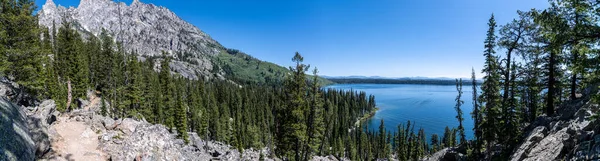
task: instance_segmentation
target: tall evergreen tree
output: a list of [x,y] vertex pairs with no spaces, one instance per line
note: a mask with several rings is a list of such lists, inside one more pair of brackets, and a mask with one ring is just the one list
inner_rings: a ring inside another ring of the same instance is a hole
[[286,109],[281,111],[278,119],[283,121],[279,128],[280,137],[277,148],[281,148],[280,155],[281,155],[288,159],[303,160],[302,157],[303,144],[306,140],[306,134],[307,128],[305,122],[305,112],[307,109],[306,96],[305,94],[307,89],[305,73],[308,69],[308,65],[302,64],[303,58],[297,51],[292,59],[292,61],[296,63],[296,67],[290,67],[291,75],[287,77],[284,85],[284,89],[286,94]]
[[499,127],[500,101],[500,85],[499,80],[500,78],[497,57],[495,54],[496,40],[495,31],[496,23],[493,14],[488,23],[489,28],[487,32],[487,36],[485,40],[485,46],[484,55],[486,59],[482,72],[485,74],[483,83],[481,87],[482,93],[480,100],[485,103],[483,107],[482,105],[482,110],[484,118],[482,124],[483,134],[483,138],[487,143],[487,152],[488,158],[491,153],[491,147],[497,139],[497,134],[501,131],[496,127]]
[[563,45],[567,40],[567,35],[563,33],[567,31],[568,26],[566,21],[560,17],[559,12],[559,7],[553,3],[551,7],[541,12],[533,12],[535,22],[541,25],[541,37],[546,45],[545,52],[547,53],[545,58],[546,60],[544,64],[547,85],[546,102],[546,115],[550,116],[554,115],[554,107],[558,92],[559,76],[560,78],[559,70],[561,63],[560,61],[561,59]]
[[477,86],[477,82],[475,72],[476,71],[472,68],[471,78],[472,84],[473,96],[472,100],[473,106],[473,110],[471,114],[474,122],[474,127],[473,129],[475,138],[474,139],[475,144],[474,149],[474,155],[477,157],[481,154],[480,151],[482,147],[482,133],[481,128],[482,118],[479,104],[479,100],[477,99],[479,95]]
[[177,89],[176,97],[176,105],[174,113],[176,121],[175,127],[176,127],[178,135],[178,137],[183,139],[187,145],[188,141],[189,142],[188,138],[187,129],[188,125],[187,124],[187,116],[186,112],[188,107],[185,103],[183,95],[185,90],[182,86],[183,83],[179,83],[179,85]]
[[38,96],[44,88],[44,71],[42,62],[48,57],[44,55],[40,42],[40,31],[37,22],[37,16],[33,16],[36,7],[32,0],[21,0],[17,1],[11,0],[1,1],[0,23],[4,24],[0,28],[0,44],[0,60],[0,72],[5,72],[5,74],[11,76],[17,84],[22,85],[19,94],[25,92]]
[[455,109],[457,113],[457,115],[456,117],[459,123],[458,130],[460,137],[460,144],[465,144],[467,141],[464,131],[464,128],[462,123],[464,119],[462,115],[463,115],[462,111],[460,107],[464,104],[464,101],[461,100],[462,93],[462,77],[459,81],[459,79],[456,79],[456,87],[458,94],[455,100],[456,102]]
[[162,95],[160,96],[161,100],[158,108],[163,112],[162,114],[163,118],[158,122],[164,123],[168,128],[173,128],[175,123],[173,111],[177,101],[174,97],[176,88],[172,78],[169,63],[170,65],[171,58],[163,51],[163,60],[161,63],[161,68],[159,76],[161,87]]
[[323,104],[321,100],[321,91],[318,79],[318,69],[314,67],[313,72],[313,78],[311,83],[310,102],[310,109],[308,119],[308,142],[307,147],[310,148],[305,151],[304,159],[309,159],[311,154],[308,153],[318,154],[319,150],[318,148],[321,143],[325,128],[324,126],[323,109]]

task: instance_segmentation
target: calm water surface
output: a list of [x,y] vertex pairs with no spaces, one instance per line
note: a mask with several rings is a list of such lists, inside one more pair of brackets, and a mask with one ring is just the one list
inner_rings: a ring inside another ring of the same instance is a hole
[[[423,85],[401,84],[335,84],[325,88],[330,88],[347,90],[364,91],[369,95],[370,94],[375,96],[377,106],[379,110],[372,118],[365,122],[370,129],[377,130],[382,118],[387,130],[393,132],[397,131],[397,126],[402,123],[406,125],[406,121],[410,120],[411,124],[415,123],[415,133],[421,127],[425,130],[428,140],[432,133],[436,133],[441,137],[446,126],[451,127],[458,127],[458,122],[456,118],[457,113],[454,107],[456,103],[455,99],[458,93],[455,85]],[[468,85],[463,85],[463,94],[461,98],[465,103],[461,106],[464,120],[463,124],[467,138],[472,138],[473,132],[473,121],[470,114],[473,108],[472,99],[472,86]]]

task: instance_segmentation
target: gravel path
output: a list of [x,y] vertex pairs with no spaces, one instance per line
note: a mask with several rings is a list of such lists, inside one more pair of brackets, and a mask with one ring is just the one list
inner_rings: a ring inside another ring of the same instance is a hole
[[53,145],[56,151],[68,160],[83,161],[101,161],[106,160],[104,153],[98,149],[99,142],[98,135],[82,122],[73,121],[65,117],[60,117],[58,123],[54,125],[54,127],[61,138]]

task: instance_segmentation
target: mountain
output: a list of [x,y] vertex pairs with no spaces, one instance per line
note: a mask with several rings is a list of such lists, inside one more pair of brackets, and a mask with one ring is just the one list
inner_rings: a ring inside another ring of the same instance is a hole
[[57,5],[51,0],[47,0],[38,14],[39,18],[39,24],[52,30],[58,28],[64,20],[72,22],[77,30],[81,33],[83,37],[100,35],[104,30],[114,38],[116,42],[121,42],[126,51],[133,51],[140,55],[140,59],[161,57],[163,51],[175,59],[170,64],[171,70],[188,78],[196,79],[200,76],[206,78],[228,79],[240,83],[273,84],[281,81],[285,73],[289,72],[288,69],[272,63],[259,60],[237,50],[226,48],[197,27],[185,21],[167,8],[143,3],[138,0],[134,0],[129,6],[124,3],[117,3],[111,0],[81,0],[79,6],[67,8]]

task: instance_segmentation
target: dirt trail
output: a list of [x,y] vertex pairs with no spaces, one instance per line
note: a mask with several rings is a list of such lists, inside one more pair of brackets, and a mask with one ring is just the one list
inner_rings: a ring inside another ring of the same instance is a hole
[[[67,117],[59,117],[56,124],[53,125],[56,131],[60,135],[60,139],[52,144],[54,150],[64,158],[68,160],[81,161],[102,161],[106,160],[106,155],[102,151],[98,149],[99,141],[98,139],[99,135],[89,128],[91,127],[83,122],[81,122],[70,119],[66,116]],[[84,107],[84,110],[89,110],[89,107],[93,107],[100,102],[100,98],[92,98],[90,104],[86,107]]]
[[58,123],[54,125],[57,132],[61,137],[57,142],[53,143],[53,147],[56,151],[58,153],[68,160],[83,161],[101,161],[106,160],[105,155],[102,151],[98,149],[99,142],[98,138],[98,134],[91,130],[88,125],[86,125],[82,122],[72,121],[65,117],[60,117]]

